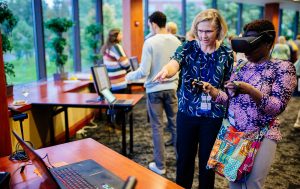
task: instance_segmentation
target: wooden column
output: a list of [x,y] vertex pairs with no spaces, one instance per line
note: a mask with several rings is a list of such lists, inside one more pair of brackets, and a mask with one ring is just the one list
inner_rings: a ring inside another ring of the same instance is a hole
[[10,131],[9,122],[8,107],[6,93],[6,85],[5,76],[4,65],[2,47],[2,41],[1,32],[0,35],[0,105],[0,132],[0,157],[9,155],[12,151],[11,144]]
[[264,9],[265,11],[264,18],[270,21],[274,24],[276,32],[277,32],[277,36],[278,36],[279,26],[280,28],[279,23],[279,14],[280,10],[279,7],[279,3],[268,3],[266,4],[265,5],[265,9]]
[[126,53],[128,57],[133,56],[137,56],[139,60],[141,59],[142,47],[144,42],[143,25],[143,0],[123,0],[123,31],[122,29],[123,35],[123,45]]

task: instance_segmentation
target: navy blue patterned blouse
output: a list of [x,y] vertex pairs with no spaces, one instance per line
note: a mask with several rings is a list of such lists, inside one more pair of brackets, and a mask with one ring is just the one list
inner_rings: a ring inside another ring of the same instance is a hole
[[180,64],[181,74],[182,79],[181,82],[181,86],[178,93],[178,105],[179,111],[187,114],[190,116],[204,117],[208,117],[217,118],[224,117],[225,110],[224,106],[213,101],[211,101],[211,106],[210,110],[204,110],[201,107],[201,100],[203,103],[203,98],[205,98],[201,92],[195,92],[191,84],[194,79],[202,81],[208,82],[217,88],[223,88],[224,82],[229,80],[232,70],[234,60],[233,57],[233,52],[229,48],[222,44],[216,51],[211,54],[205,54],[201,49],[198,42],[195,40],[193,41],[187,42],[178,47],[172,59],[176,60]]

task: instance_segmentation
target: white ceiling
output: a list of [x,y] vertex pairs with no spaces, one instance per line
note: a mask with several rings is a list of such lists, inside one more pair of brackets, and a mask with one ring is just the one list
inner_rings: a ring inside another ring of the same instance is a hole
[[265,5],[267,3],[278,3],[280,4],[280,8],[285,9],[289,9],[293,10],[300,11],[300,1],[297,2],[292,0],[250,0],[252,1],[246,0],[231,0],[237,2],[252,4],[263,5]]

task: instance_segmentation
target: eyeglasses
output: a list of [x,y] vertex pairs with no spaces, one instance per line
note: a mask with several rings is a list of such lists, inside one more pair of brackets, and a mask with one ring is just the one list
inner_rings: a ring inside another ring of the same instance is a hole
[[210,34],[214,32],[214,30],[198,30],[198,33],[203,34],[201,33]]

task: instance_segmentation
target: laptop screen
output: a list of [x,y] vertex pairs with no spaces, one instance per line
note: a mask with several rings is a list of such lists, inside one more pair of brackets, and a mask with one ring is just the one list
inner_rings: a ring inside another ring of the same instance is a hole
[[101,92],[105,98],[109,103],[113,103],[116,99],[116,98],[111,92],[109,89],[106,88],[101,91]]
[[134,71],[138,69],[139,67],[139,65],[137,57],[131,57],[130,59],[130,63],[133,70]]
[[12,131],[17,140],[20,144],[25,152],[28,156],[32,163],[37,169],[41,175],[45,180],[45,185],[49,186],[49,188],[57,188],[59,187],[54,178],[50,172],[48,168],[41,157],[22,139],[13,131]]
[[101,95],[101,91],[106,88],[110,89],[111,87],[110,81],[108,76],[107,69],[105,65],[99,65],[101,66],[97,66],[91,67],[92,74],[94,82],[95,89],[99,96]]

